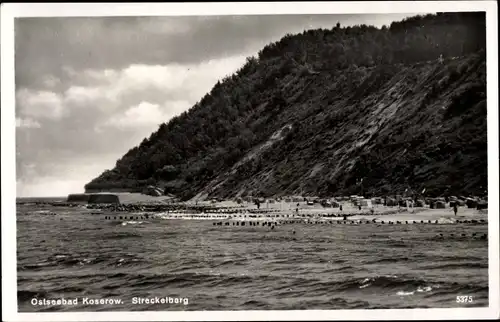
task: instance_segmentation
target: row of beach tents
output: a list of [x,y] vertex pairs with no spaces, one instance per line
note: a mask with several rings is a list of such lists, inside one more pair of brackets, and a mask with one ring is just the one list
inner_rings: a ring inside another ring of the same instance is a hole
[[246,202],[265,204],[265,203],[272,204],[279,202],[292,203],[306,203],[310,205],[320,204],[324,207],[339,207],[342,202],[349,201],[355,206],[360,206],[364,208],[370,208],[374,205],[382,205],[391,207],[395,206],[404,207],[424,207],[428,205],[431,209],[442,209],[456,205],[461,207],[465,206],[469,208],[487,209],[487,200],[476,197],[460,197],[450,196],[452,197],[427,198],[413,199],[409,197],[403,197],[399,196],[391,197],[377,197],[369,199],[359,196],[354,195],[347,197],[340,197],[324,199],[316,197],[305,197],[297,196],[272,199],[249,197],[242,197],[236,198],[236,202],[240,204]]

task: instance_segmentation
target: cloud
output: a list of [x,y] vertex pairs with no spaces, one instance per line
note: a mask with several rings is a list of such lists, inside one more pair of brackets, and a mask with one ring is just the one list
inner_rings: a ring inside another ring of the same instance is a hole
[[40,128],[41,126],[39,122],[29,119],[30,118],[26,119],[16,118],[16,127],[19,128]]
[[64,113],[63,105],[60,97],[56,93],[48,91],[33,91],[25,89],[18,90],[16,101],[21,115],[31,117],[37,119],[58,119],[62,117]]
[[102,98],[111,99],[115,98],[107,94],[109,93],[103,92],[103,88],[95,87],[72,86],[64,93],[64,98],[65,102],[69,103],[82,104],[89,104],[93,102]]
[[152,104],[148,102],[142,102],[138,105],[130,108],[123,114],[116,117],[105,122],[104,126],[121,128],[121,129],[146,127],[149,128],[157,127],[166,120],[168,120],[177,115],[189,109],[193,105],[189,102],[184,100],[184,101],[167,101],[163,107],[157,104]]
[[133,64],[155,65],[186,64],[194,64],[208,60],[240,55],[247,52],[255,54],[267,43],[278,40],[287,33],[295,33],[312,28],[332,28],[339,20],[343,26],[364,23],[380,26],[403,18],[409,14],[363,15],[333,15],[283,15],[227,16],[127,17],[72,17],[18,18],[15,23],[16,69],[16,84],[22,87],[40,87],[46,74],[61,80],[62,85],[66,83],[65,69],[71,67],[73,72],[77,73],[84,70],[122,69]]
[[[79,181],[82,186],[107,168],[112,168],[116,160],[158,128],[160,124],[187,110],[209,92],[215,83],[222,78],[235,72],[245,61],[245,55],[238,56],[186,65],[173,64],[161,65],[132,64],[121,69],[89,69],[76,72],[71,68],[66,68],[65,72],[68,86],[53,92],[23,88],[18,90],[18,126],[16,135],[17,153],[17,175],[20,185],[33,187],[19,190],[24,194],[33,191],[34,187],[41,187],[39,179],[52,180],[55,184],[67,187],[71,186],[65,178],[65,171],[69,178],[80,177]],[[99,166],[92,168],[84,167],[89,162],[94,162]],[[36,134],[31,132],[35,127],[40,128]]]
[[[165,117],[163,112],[159,105],[146,102],[142,102],[138,105],[130,108],[124,114],[117,117],[106,122],[106,125],[115,126],[120,128],[137,127],[141,127],[145,126],[156,125],[160,123]],[[184,107],[188,108],[189,106]]]
[[47,88],[48,89],[53,89],[59,85],[61,85],[60,79],[51,75],[48,75],[44,77],[42,81],[43,83],[43,87]]
[[48,177],[42,177],[35,182],[29,182],[29,183],[19,180],[16,183],[16,193],[18,197],[28,196],[45,197],[67,197],[68,192],[75,193],[84,193],[80,178],[72,179],[65,179],[55,176],[50,176]]

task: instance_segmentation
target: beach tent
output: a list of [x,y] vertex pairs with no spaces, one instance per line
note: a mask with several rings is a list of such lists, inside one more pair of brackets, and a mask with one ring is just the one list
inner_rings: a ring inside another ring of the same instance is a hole
[[148,186],[143,189],[142,194],[148,195],[151,196],[162,196],[163,194],[161,189],[157,187],[152,186]]
[[469,198],[466,200],[466,204],[468,208],[476,208],[477,206],[477,201],[471,198]]
[[91,204],[120,204],[120,200],[118,196],[115,194],[106,194],[102,193],[104,194],[92,194],[89,196],[88,203]]
[[327,200],[321,200],[321,203],[320,203],[323,207],[330,208],[332,207],[332,205],[331,201]]
[[442,201],[437,201],[436,203],[435,201],[434,207],[435,205],[435,209],[442,209],[446,208],[446,203]]
[[452,207],[454,207],[455,203],[458,206],[465,206],[466,204],[464,200],[456,199],[454,199],[450,198],[449,206]]
[[425,204],[424,200],[420,200],[420,199],[416,201],[414,205],[416,207],[424,207],[425,205]]
[[89,199],[89,195],[87,194],[69,194],[67,198],[67,202],[82,202],[87,203]]
[[372,201],[369,199],[361,199],[358,201],[358,205],[362,206],[363,207],[372,207]]
[[477,203],[477,210],[487,209],[488,207],[488,203],[485,201],[481,201]]
[[386,206],[391,206],[389,207],[396,206],[397,206],[397,203],[395,199],[391,198],[387,198],[386,201]]

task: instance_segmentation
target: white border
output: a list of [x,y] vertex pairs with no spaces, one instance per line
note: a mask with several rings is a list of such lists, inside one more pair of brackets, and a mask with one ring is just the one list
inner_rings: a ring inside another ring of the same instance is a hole
[[[9,321],[149,321],[174,320],[180,321],[271,320],[385,320],[406,319],[410,320],[425,319],[488,319],[499,318],[499,284],[499,237],[498,166],[499,162],[498,145],[498,64],[497,5],[496,1],[424,1],[386,2],[319,2],[217,3],[98,3],[94,4],[84,3],[73,4],[69,3],[45,4],[38,3],[20,4],[2,4],[1,9],[1,129],[2,234],[2,320]],[[488,139],[489,245],[489,308],[416,309],[366,310],[337,310],[271,311],[200,311],[178,312],[99,312],[77,313],[17,313],[16,258],[16,246],[15,190],[16,181],[15,170],[15,125],[14,104],[15,100],[14,77],[14,17],[83,16],[151,16],[174,15],[238,15],[273,14],[307,14],[418,13],[440,11],[487,11],[487,85]]]

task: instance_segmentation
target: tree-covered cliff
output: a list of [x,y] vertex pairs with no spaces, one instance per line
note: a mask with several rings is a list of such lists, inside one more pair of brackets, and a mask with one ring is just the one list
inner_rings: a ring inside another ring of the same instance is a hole
[[335,195],[356,193],[373,194],[399,193],[408,187],[415,189],[426,189],[429,194],[470,194],[483,192],[487,188],[485,13],[447,13],[413,17],[380,29],[366,25],[344,28],[338,24],[330,29],[309,30],[297,35],[285,35],[280,41],[268,45],[233,75],[220,81],[190,110],[161,125],[158,130],[118,160],[114,169],[106,171],[85,186],[87,191],[119,188],[134,190],[149,184],[161,185],[168,192],[185,198],[213,196],[228,197],[239,195]]

